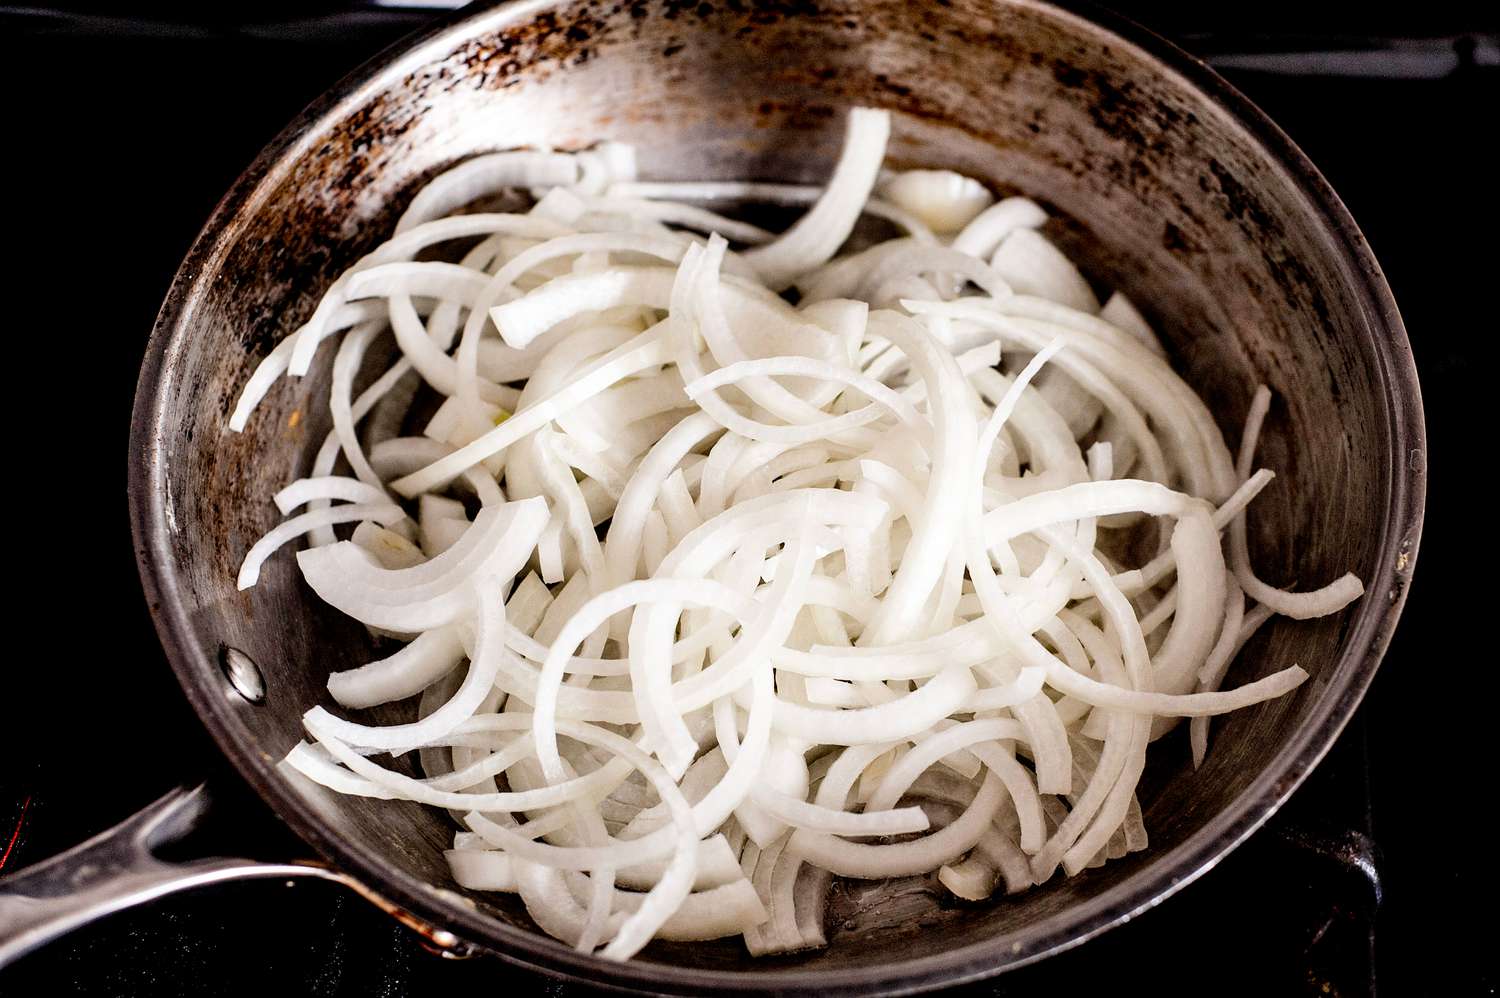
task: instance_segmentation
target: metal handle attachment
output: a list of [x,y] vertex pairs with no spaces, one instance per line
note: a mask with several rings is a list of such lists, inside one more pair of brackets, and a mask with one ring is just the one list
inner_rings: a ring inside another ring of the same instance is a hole
[[0,968],[49,941],[98,918],[172,893],[219,882],[265,878],[315,877],[344,884],[421,934],[445,957],[471,956],[472,948],[449,932],[424,923],[346,875],[315,862],[270,863],[241,858],[209,857],[181,862],[165,862],[154,853],[160,846],[183,838],[197,826],[212,804],[206,785],[174,789],[133,816],[68,851],[0,879]]

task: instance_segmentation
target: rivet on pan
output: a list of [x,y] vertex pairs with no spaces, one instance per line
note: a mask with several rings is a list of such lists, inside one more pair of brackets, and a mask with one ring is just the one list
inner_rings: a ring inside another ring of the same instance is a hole
[[262,704],[265,699],[265,683],[261,672],[254,660],[241,650],[224,645],[221,654],[221,666],[226,677],[232,686],[244,699],[253,704]]
[[419,943],[427,950],[447,960],[467,960],[478,954],[477,949],[446,930],[437,930],[429,935],[419,936]]

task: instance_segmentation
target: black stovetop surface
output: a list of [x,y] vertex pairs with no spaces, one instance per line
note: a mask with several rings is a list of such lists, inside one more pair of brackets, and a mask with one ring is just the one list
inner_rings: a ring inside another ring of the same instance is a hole
[[[1496,333],[1497,164],[1490,147],[1500,131],[1500,47],[1496,4],[1427,3],[1384,14],[1270,0],[1230,10],[1161,1],[1115,5],[1209,59],[1300,143],[1345,199],[1383,264],[1406,321],[1423,384],[1429,435],[1429,503],[1418,575],[1398,634],[1366,702],[1324,763],[1264,830],[1169,903],[1068,953],[951,995],[1021,996],[1089,993],[1326,995],[1493,994],[1497,979],[1486,910],[1496,884],[1487,803],[1497,781],[1488,769],[1492,656],[1480,654],[1487,536],[1475,530],[1490,489],[1461,488],[1461,468],[1489,466],[1480,350]],[[221,793],[252,795],[223,766],[164,663],[139,591],[123,504],[125,439],[136,374],[154,314],[178,262],[217,199],[259,150],[298,110],[361,61],[434,15],[432,11],[348,3],[80,4],[0,8],[0,70],[10,135],[0,154],[9,252],[1,258],[11,369],[13,488],[22,513],[10,547],[26,581],[10,623],[9,683],[0,688],[0,873],[43,859],[116,822],[187,775],[220,774]],[[258,881],[179,896],[90,926],[0,972],[0,994],[155,996],[264,992],[289,996],[401,995],[467,987],[574,996],[591,993],[489,960],[441,961],[408,931],[337,887]],[[248,799],[232,810],[252,838],[290,835]]]

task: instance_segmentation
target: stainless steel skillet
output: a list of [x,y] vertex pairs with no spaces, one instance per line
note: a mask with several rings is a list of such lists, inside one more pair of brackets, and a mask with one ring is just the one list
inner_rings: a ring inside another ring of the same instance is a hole
[[[1284,136],[1210,71],[1157,38],[1098,10],[1081,14],[1038,2],[940,4],[517,4],[466,14],[368,65],[293,124],[230,191],[183,265],[164,307],[143,369],[132,441],[132,514],[146,587],[166,650],[196,710],[245,779],[335,870],[233,861],[153,868],[122,848],[141,823],[84,854],[0,882],[0,934],[12,950],[109,906],[216,878],[312,871],[357,884],[447,943],[461,941],[535,967],[620,987],[674,993],[765,990],[864,994],[938,986],[992,973],[1078,942],[1157,902],[1200,873],[1262,823],[1319,759],[1357,705],[1395,624],[1417,549],[1424,473],[1420,399],[1402,324],[1372,256],[1335,195]],[[223,418],[255,360],[304,316],[335,274],[386,233],[410,193],[437,169],[477,152],[528,144],[576,146],[614,137],[639,144],[645,171],[661,177],[741,176],[812,181],[825,175],[836,148],[842,107],[873,103],[898,112],[893,156],[906,163],[951,166],[1043,200],[1064,220],[1053,234],[1088,262],[1092,277],[1130,291],[1167,335],[1176,364],[1232,432],[1258,378],[1279,393],[1264,454],[1281,477],[1252,522],[1257,561],[1272,578],[1329,578],[1350,567],[1368,582],[1368,597],[1334,621],[1275,625],[1240,658],[1240,678],[1297,660],[1315,675],[1296,695],[1224,721],[1205,769],[1168,785],[1160,777],[1186,765],[1185,752],[1161,761],[1147,815],[1154,847],[1142,856],[990,906],[937,909],[899,924],[864,918],[860,931],[836,932],[828,952],[753,964],[736,944],[655,947],[625,967],[583,958],[535,932],[510,898],[456,895],[439,854],[448,834],[445,816],[410,805],[342,799],[286,780],[273,765],[298,737],[300,712],[320,698],[325,673],[365,657],[364,632],[321,611],[283,560],[247,595],[232,588],[239,555],[272,520],[271,491],[304,470],[327,428],[318,415],[327,369],[277,391],[244,436],[228,434]],[[155,836],[190,820],[197,794],[158,805]],[[248,691],[261,676],[262,701],[247,700],[225,674],[225,660]]]

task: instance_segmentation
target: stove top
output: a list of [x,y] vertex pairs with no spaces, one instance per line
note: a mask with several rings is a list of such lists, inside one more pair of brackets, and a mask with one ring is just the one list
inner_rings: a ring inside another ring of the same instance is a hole
[[[1465,899],[1485,900],[1496,886],[1473,799],[1495,779],[1478,771],[1486,689],[1446,678],[1492,668],[1459,639],[1449,601],[1482,592],[1458,557],[1478,547],[1456,537],[1471,508],[1460,505],[1458,442],[1477,433],[1479,351],[1496,324],[1484,292],[1493,285],[1499,217],[1492,155],[1500,97],[1500,8],[1446,2],[1354,17],[1327,7],[1271,0],[1239,9],[1147,1],[1116,6],[1210,60],[1293,136],[1343,196],[1381,260],[1406,320],[1424,387],[1432,468],[1420,573],[1399,631],[1367,700],[1332,752],[1285,808],[1244,846],[1164,905],[1072,951],[950,996],[1023,996],[1094,991],[1287,995],[1494,994],[1495,962]],[[147,332],[174,269],[217,199],[283,123],[358,63],[435,15],[430,4],[333,3],[79,4],[0,8],[0,72],[11,100],[3,189],[21,224],[5,273],[13,372],[66,378],[62,405],[29,399],[16,421],[22,504],[61,488],[85,497],[60,516],[30,509],[15,537],[39,613],[16,616],[10,670],[23,683],[0,694],[8,727],[0,771],[0,873],[41,860],[111,825],[170,787],[173,774],[219,774],[241,834],[270,845],[289,836],[223,765],[164,663],[139,589],[121,500],[128,415]],[[416,936],[336,886],[300,881],[234,884],[178,896],[87,927],[0,972],[0,994],[199,995],[254,989],[288,995],[404,995],[472,985],[571,997],[593,993],[490,960],[446,961],[426,951]]]

